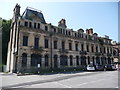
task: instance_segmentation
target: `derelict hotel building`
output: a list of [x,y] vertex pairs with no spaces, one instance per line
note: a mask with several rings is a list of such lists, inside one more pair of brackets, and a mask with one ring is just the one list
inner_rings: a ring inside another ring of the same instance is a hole
[[76,30],[78,31],[73,31],[73,29],[68,29],[66,25],[66,21],[67,20],[63,19],[58,22],[58,26],[55,26],[50,23],[46,23],[46,22],[43,15],[41,11],[31,8],[26,8],[25,12],[21,15],[20,14],[20,6],[17,4],[13,10],[14,12],[12,20],[11,28],[9,45],[8,45],[7,66],[7,71],[14,72],[21,70],[23,68],[30,69],[36,67],[40,66],[41,69],[58,68],[82,67],[82,66],[90,64],[95,64],[93,65],[100,64],[109,64],[113,63],[113,48],[111,44],[111,38],[110,40],[108,36],[103,37],[99,37],[97,33],[93,33],[93,29],[92,28],[88,29],[87,28],[85,33],[83,29]]

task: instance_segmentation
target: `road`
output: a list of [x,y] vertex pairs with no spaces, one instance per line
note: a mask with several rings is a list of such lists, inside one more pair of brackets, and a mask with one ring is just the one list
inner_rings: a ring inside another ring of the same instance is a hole
[[2,87],[5,88],[118,88],[118,71],[100,71],[98,72],[85,72],[69,73],[56,74],[48,75],[33,75],[21,76],[17,76],[13,74],[1,74],[2,78]]

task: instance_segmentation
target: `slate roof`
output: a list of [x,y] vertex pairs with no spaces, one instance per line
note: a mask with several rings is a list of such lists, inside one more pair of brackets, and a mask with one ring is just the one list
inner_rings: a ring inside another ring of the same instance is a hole
[[33,8],[27,7],[22,16],[22,18],[28,19],[29,20],[30,20],[34,21],[32,20],[40,21],[40,22],[45,24],[46,22],[42,13],[40,10],[37,10]]

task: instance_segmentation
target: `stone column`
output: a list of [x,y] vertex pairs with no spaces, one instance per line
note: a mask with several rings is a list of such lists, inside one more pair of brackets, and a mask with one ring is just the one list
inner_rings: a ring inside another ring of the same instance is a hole
[[77,66],[76,63],[76,57],[73,56],[73,66],[76,67]]
[[90,43],[89,46],[89,52],[92,52],[91,45]]
[[82,47],[84,47],[84,51],[87,51],[86,44],[86,42],[84,42],[84,46]]
[[70,58],[68,56],[68,67],[70,67]]
[[41,60],[42,68],[45,68],[45,59],[43,55],[42,57],[42,62]]
[[96,57],[94,57],[94,60],[96,66]]
[[22,56],[20,56],[18,57],[17,66],[17,71],[19,72],[22,67]]
[[60,56],[58,56],[58,68],[60,68]]
[[27,68],[30,69],[31,67],[31,56],[32,55],[28,54],[27,59]]
[[79,56],[79,66],[81,66],[81,56]]
[[86,56],[86,65],[88,65],[88,56]]

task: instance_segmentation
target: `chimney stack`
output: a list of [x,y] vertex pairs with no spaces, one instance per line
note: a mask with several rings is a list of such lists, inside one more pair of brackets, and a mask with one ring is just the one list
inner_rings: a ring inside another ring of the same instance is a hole
[[93,33],[93,28],[90,28],[89,30],[89,34],[92,35]]
[[89,34],[89,30],[87,28],[86,30],[86,34]]
[[66,24],[66,20],[65,19],[61,19],[58,23],[58,26],[65,28],[67,28]]

